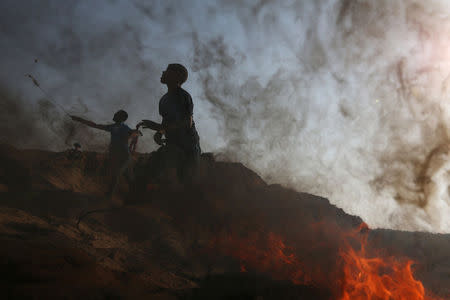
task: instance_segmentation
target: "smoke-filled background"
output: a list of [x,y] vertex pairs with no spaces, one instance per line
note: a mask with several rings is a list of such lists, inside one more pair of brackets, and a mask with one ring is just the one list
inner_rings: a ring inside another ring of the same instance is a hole
[[[450,1],[367,0],[213,1],[121,1],[117,0],[87,1],[31,1],[1,0],[0,5],[0,56],[1,142],[25,148],[63,150],[80,141],[84,150],[107,150],[108,135],[71,122],[59,105],[69,112],[102,123],[109,123],[114,112],[123,107],[130,115],[128,124],[134,126],[141,118],[159,121],[158,102],[166,88],[158,80],[169,62],[183,63],[191,71],[185,87],[193,97],[195,118],[203,151],[219,153],[221,158],[242,162],[272,183],[280,183],[300,191],[324,196],[349,213],[359,215],[373,227],[450,233],[450,145],[448,136],[450,119]],[[150,151],[156,148],[149,130],[138,144],[139,151]],[[24,74],[32,74],[53,99],[45,96]]]

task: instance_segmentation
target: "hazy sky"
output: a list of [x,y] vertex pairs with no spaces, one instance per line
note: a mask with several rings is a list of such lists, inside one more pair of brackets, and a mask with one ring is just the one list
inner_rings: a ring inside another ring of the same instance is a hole
[[[0,5],[0,92],[2,141],[20,146],[62,150],[79,140],[85,149],[105,151],[109,136],[71,123],[59,107],[47,102],[43,94],[24,75],[31,72],[56,102],[70,112],[100,122],[109,122],[114,112],[122,108],[129,112],[129,126],[144,118],[159,121],[157,104],[165,89],[159,82],[161,73],[168,63],[177,62],[184,64],[190,72],[185,88],[194,96],[194,114],[203,150],[220,153],[220,158],[242,162],[272,183],[280,183],[298,190],[324,196],[347,212],[359,215],[371,226],[411,230],[450,232],[450,148],[449,143],[450,1],[363,0],[217,1],[123,1],[115,0],[79,1],[71,0],[35,1],[1,0]],[[149,131],[139,143],[139,151],[152,151],[156,146]]]

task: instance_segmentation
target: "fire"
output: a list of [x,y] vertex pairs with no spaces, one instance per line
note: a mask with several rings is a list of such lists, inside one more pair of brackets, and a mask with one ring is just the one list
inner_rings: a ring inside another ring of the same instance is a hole
[[[411,260],[402,261],[394,257],[367,257],[366,249],[367,245],[367,234],[361,236],[354,233],[348,235],[345,247],[342,247],[339,254],[342,260],[342,268],[344,276],[342,280],[342,290],[340,300],[378,299],[387,300],[419,300],[432,299],[425,296],[425,290],[421,282],[414,278],[411,267],[413,263]],[[350,246],[348,242],[350,238],[358,239],[360,243],[360,249],[356,250]],[[361,226],[360,229],[366,229]]]
[[287,279],[296,284],[305,284],[310,282],[310,278],[302,271],[302,266],[300,262],[293,252],[292,248],[286,246],[282,239],[273,233],[269,233],[266,237],[257,234],[247,237],[235,237],[229,236],[223,239],[215,240],[214,244],[219,247],[222,253],[234,257],[240,261],[240,268],[241,272],[247,272],[248,269],[256,270],[262,273],[270,274],[276,279]]
[[[377,299],[422,300],[426,299],[424,287],[421,282],[414,279],[411,268],[412,261],[401,263],[393,259],[384,260],[380,258],[364,258],[359,256],[352,248],[349,253],[342,254],[345,262],[344,269],[345,277],[343,281],[343,288],[341,300],[360,299]],[[383,269],[389,269],[384,272]]]
[[[414,262],[410,260],[383,255],[369,257],[367,248],[368,226],[363,223],[357,230],[338,233],[342,242],[339,246],[338,260],[334,266],[328,266],[328,273],[318,272],[308,272],[315,266],[307,266],[296,254],[295,249],[286,245],[281,237],[273,233],[264,234],[260,233],[245,237],[228,236],[224,238],[214,240],[214,245],[218,247],[220,252],[226,255],[239,259],[241,271],[253,270],[259,272],[269,274],[275,279],[291,281],[295,284],[311,284],[323,288],[331,288],[334,299],[345,300],[428,300],[437,299],[426,295],[424,285],[414,277],[412,267]],[[328,276],[331,278],[315,278],[319,276]],[[330,286],[329,282],[334,282],[336,286]],[[309,263],[306,256],[303,261]]]

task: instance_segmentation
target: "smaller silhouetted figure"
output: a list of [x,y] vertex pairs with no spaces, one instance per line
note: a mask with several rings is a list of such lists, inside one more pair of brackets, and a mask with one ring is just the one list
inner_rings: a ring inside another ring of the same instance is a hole
[[[109,149],[109,167],[111,179],[107,194],[108,197],[112,197],[115,193],[120,176],[128,169],[130,158],[129,139],[135,138],[133,137],[139,134],[138,130],[134,130],[123,123],[128,119],[128,115],[124,110],[120,110],[115,113],[113,118],[114,124],[101,125],[75,116],[71,116],[72,120],[79,122],[88,126],[110,132],[111,138]],[[129,181],[133,180],[131,174],[127,174]]]
[[82,155],[80,148],[81,150],[81,145],[77,142],[76,141],[73,145],[73,148],[68,151],[68,159],[72,160],[76,160],[81,158],[81,153]]

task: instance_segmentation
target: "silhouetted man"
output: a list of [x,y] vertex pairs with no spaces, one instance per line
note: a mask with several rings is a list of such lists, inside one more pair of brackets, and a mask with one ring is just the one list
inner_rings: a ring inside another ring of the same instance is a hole
[[128,114],[124,110],[120,110],[115,113],[113,118],[114,124],[102,125],[75,116],[71,116],[72,120],[79,122],[88,126],[110,132],[111,138],[109,148],[109,165],[111,180],[107,195],[111,198],[115,192],[120,177],[128,167],[130,160],[129,144],[128,143],[129,139],[138,134],[138,130],[133,130],[124,123],[128,119]]
[[165,144],[172,154],[177,153],[167,158],[176,160],[179,179],[185,179],[188,173],[197,163],[200,157],[201,151],[199,140],[199,136],[195,127],[195,123],[193,119],[193,104],[192,99],[189,93],[181,87],[188,77],[188,71],[182,64],[169,64],[160,79],[161,83],[167,85],[167,93],[163,95],[159,102],[159,112],[162,117],[162,122],[160,125],[152,121],[144,120],[138,124],[156,130],[155,141],[164,141],[160,138],[165,134]]

